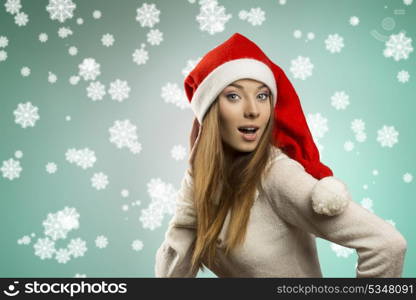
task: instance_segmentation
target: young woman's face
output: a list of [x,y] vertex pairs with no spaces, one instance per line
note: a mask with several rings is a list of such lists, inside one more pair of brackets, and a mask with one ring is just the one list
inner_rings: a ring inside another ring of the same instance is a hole
[[[242,152],[250,152],[255,150],[266,127],[271,115],[270,103],[272,95],[268,87],[261,82],[250,79],[242,79],[234,82],[229,85],[220,93],[219,98],[220,129],[223,142],[235,150]],[[256,128],[255,133],[244,128],[248,128],[252,127]]]

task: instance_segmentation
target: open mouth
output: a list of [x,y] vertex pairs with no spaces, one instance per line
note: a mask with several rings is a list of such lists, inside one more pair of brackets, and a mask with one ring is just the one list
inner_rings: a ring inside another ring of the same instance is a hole
[[245,127],[239,127],[238,130],[243,133],[246,134],[253,134],[257,132],[258,128],[253,127],[249,128]]

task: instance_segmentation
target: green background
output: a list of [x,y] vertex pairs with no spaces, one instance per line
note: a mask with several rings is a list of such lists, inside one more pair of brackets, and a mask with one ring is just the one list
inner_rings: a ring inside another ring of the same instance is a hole
[[[74,17],[62,24],[49,18],[46,0],[23,0],[21,10],[29,15],[28,25],[21,27],[15,25],[13,16],[5,11],[3,2],[0,8],[0,35],[8,38],[7,59],[0,63],[0,162],[13,158],[15,151],[21,150],[24,156],[19,160],[23,169],[19,178],[12,180],[0,177],[0,204],[1,236],[0,277],[72,277],[77,273],[92,277],[153,277],[155,252],[162,242],[170,216],[165,216],[161,227],[151,230],[143,228],[139,219],[141,210],[147,207],[151,200],[147,190],[147,183],[156,177],[178,189],[187,164],[187,159],[176,161],[169,153],[174,145],[181,144],[189,151],[188,139],[193,117],[192,111],[163,102],[161,88],[169,82],[183,86],[182,70],[189,59],[196,60],[237,31],[256,42],[273,61],[284,69],[299,95],[305,114],[320,113],[328,119],[328,133],[318,142],[325,147],[321,153],[322,161],[332,169],[335,175],[347,184],[354,200],[359,203],[365,197],[372,198],[374,212],[384,220],[394,220],[396,228],[407,238],[408,246],[403,277],[416,277],[416,246],[414,213],[416,208],[414,181],[406,184],[401,177],[406,173],[416,174],[415,159],[416,63],[414,50],[407,59],[398,61],[382,56],[386,44],[372,36],[373,29],[386,37],[402,30],[414,41],[416,37],[416,3],[407,6],[400,0],[314,0],[288,0],[284,6],[277,1],[242,1],[222,0],[218,1],[232,17],[225,25],[225,30],[213,35],[201,30],[195,18],[199,13],[199,4],[181,0],[152,1],[160,11],[160,22],[153,27],[163,32],[163,41],[158,47],[146,43],[146,35],[150,29],[141,27],[136,20],[136,10],[144,1],[120,1],[100,0],[76,1]],[[53,259],[43,260],[34,255],[33,245],[37,237],[44,237],[42,222],[50,212],[54,213],[66,206],[75,207],[80,215],[80,228],[69,233],[66,241],[56,241],[59,247],[66,245],[69,239],[79,237],[86,241],[88,249],[85,255],[62,265]],[[101,65],[101,75],[96,79],[108,86],[116,78],[129,81],[130,97],[121,103],[111,100],[107,92],[103,101],[94,102],[87,98],[86,89],[89,82],[82,80],[76,85],[69,84],[69,77],[78,73],[78,66],[86,57],[92,57]],[[355,277],[356,252],[347,258],[337,257],[327,241],[318,239],[318,250],[324,277]],[[137,155],[110,143],[108,131],[114,121],[128,119],[137,126],[138,140],[144,149]],[[40,117],[35,126],[24,129],[14,122],[13,112],[18,104],[29,101],[39,108]],[[94,149],[97,159],[93,168],[84,170],[64,160],[68,148],[86,148]],[[299,55],[309,57],[314,65],[313,75],[305,80],[294,79],[290,71],[291,61]],[[377,132],[383,125],[394,126],[399,133],[398,142],[391,148],[381,147],[377,140]],[[238,17],[240,10],[249,11],[253,6],[264,9],[266,19],[261,26],[254,26]],[[325,49],[325,39],[334,32],[343,37],[345,46],[340,53],[331,53]],[[358,118],[365,122],[367,138],[363,143],[356,142],[350,127],[351,121]],[[331,106],[331,95],[344,89],[349,96],[350,105],[344,110],[337,110]],[[109,176],[109,183],[106,189],[98,191],[91,186],[90,178],[96,172],[103,172]],[[133,62],[131,54],[145,42],[150,59],[140,66]],[[108,237],[109,245],[102,250],[94,246],[95,237],[102,234]],[[112,47],[104,47],[100,40],[104,33],[114,34],[115,42]],[[402,84],[395,77],[400,70],[407,70],[411,76],[409,82]],[[56,32],[61,26],[70,27],[74,33],[63,40]],[[36,236],[29,245],[18,245],[17,240],[33,232]],[[394,19],[395,27],[390,31],[383,29],[382,22],[387,16]],[[144,242],[143,251],[132,251],[131,244],[136,238]],[[45,172],[47,162],[55,162],[59,168],[55,174]],[[348,140],[354,141],[355,147],[351,152],[345,151],[343,145]],[[142,203],[123,212],[121,206],[138,200]],[[31,69],[30,77],[22,77],[19,70],[25,65]],[[57,82],[52,84],[47,81],[49,70],[58,76]],[[354,27],[349,24],[350,16],[359,16],[360,24]],[[39,43],[38,36],[43,31],[50,37],[46,43]],[[67,54],[70,46],[78,47],[78,54],[74,56]],[[211,272],[199,272],[198,277],[215,277]],[[94,9],[102,12],[101,19],[93,19]],[[293,31],[302,30],[302,39],[294,38]],[[129,197],[123,198],[120,193],[123,188],[129,190]],[[315,33],[315,39],[306,41],[307,32]],[[404,9],[406,14],[396,15],[394,9]],[[76,18],[83,18],[83,25],[76,24]],[[380,173],[376,176],[371,172],[376,169]]]

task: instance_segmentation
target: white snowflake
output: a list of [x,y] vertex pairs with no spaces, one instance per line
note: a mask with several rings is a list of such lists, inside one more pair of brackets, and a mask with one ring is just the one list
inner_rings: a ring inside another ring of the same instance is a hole
[[402,70],[398,72],[397,76],[397,80],[402,83],[405,83],[409,81],[410,76],[408,71]]
[[161,92],[161,97],[163,98],[166,103],[176,103],[180,101],[183,95],[181,90],[176,83],[171,83],[169,82],[163,86]]
[[149,205],[149,207],[160,210],[161,213],[164,214],[173,215],[175,211],[176,207],[176,198],[178,191],[179,190],[176,190],[172,184],[166,184],[165,186],[164,193],[162,197],[154,198],[152,198],[152,202]]
[[101,11],[97,10],[93,11],[93,15],[92,13],[94,19],[99,19],[103,16],[102,15]]
[[246,20],[248,16],[248,12],[245,10],[241,10],[238,15],[238,17],[242,20]]
[[72,149],[68,149],[65,154],[66,160],[71,163],[76,163],[79,159],[80,155],[78,150],[74,148],[70,148]]
[[413,178],[413,175],[410,173],[405,173],[403,176],[403,180],[405,183],[409,183],[412,182]]
[[410,5],[413,3],[413,0],[403,0],[403,2],[404,4],[409,6]]
[[165,183],[159,178],[155,179],[151,179],[149,183],[147,185],[147,190],[149,194],[152,198],[163,197],[165,188]]
[[199,27],[201,31],[206,31],[212,35],[218,32],[222,32],[225,28],[225,24],[230,20],[231,14],[226,15],[224,6],[218,6],[217,1],[212,1],[214,2],[209,2],[200,6],[200,10],[199,15],[197,15],[196,19],[199,23]]
[[84,274],[76,273],[74,277],[77,278],[86,278],[87,277],[86,274]]
[[124,199],[125,198],[129,196],[129,191],[125,189],[121,190],[121,195]]
[[375,168],[372,172],[373,175],[376,176],[379,174],[379,171],[376,169]]
[[264,11],[261,10],[261,8],[256,8],[258,9],[251,8],[250,12],[248,12],[245,10],[241,10],[239,13],[239,18],[243,20],[246,20],[254,26],[259,25],[265,20],[264,13],[265,15]]
[[48,82],[51,83],[55,83],[57,81],[57,77],[56,74],[52,73],[53,72],[48,72]]
[[96,237],[95,242],[96,247],[97,247],[101,249],[106,248],[108,244],[108,241],[107,237],[106,237],[102,235]]
[[134,154],[139,154],[141,152],[142,148],[142,147],[141,143],[137,142],[138,141],[133,141],[131,145],[129,147],[130,151]]
[[130,90],[131,90],[129,86],[127,81],[123,81],[119,79],[116,79],[116,80],[110,83],[110,87],[108,91],[111,97],[111,99],[121,102],[129,97]]
[[71,85],[75,85],[78,84],[78,83],[80,79],[80,77],[78,76],[71,76],[69,79],[69,81]]
[[17,108],[13,113],[15,116],[15,123],[21,125],[22,128],[33,127],[35,126],[36,121],[40,118],[38,114],[38,107],[32,105],[30,101],[25,103],[19,103]]
[[87,250],[86,243],[85,241],[79,238],[75,238],[77,239],[71,239],[67,247],[70,253],[73,257],[77,257],[84,256],[84,255]]
[[364,197],[360,203],[362,206],[371,212],[374,213],[373,206],[373,200],[367,197],[365,197],[365,199]]
[[293,37],[297,39],[300,39],[302,37],[302,33],[301,30],[295,30],[293,33]]
[[45,238],[39,238],[35,244],[34,245],[35,255],[41,257],[39,258],[43,260],[46,259],[50,259],[55,252],[55,245],[54,241],[52,241],[47,237]]
[[129,207],[127,204],[123,204],[122,206],[122,210],[124,211],[128,211]]
[[329,130],[327,124],[327,119],[323,117],[320,113],[315,113],[317,114],[308,114],[307,117],[307,123],[312,135],[314,139],[318,139],[323,138],[327,131]]
[[131,245],[132,249],[135,251],[139,251],[143,249],[143,242],[140,240],[134,240]]
[[128,120],[124,120],[122,121],[118,120],[114,122],[113,127],[109,128],[110,138],[110,142],[116,145],[118,147],[116,148],[121,148],[125,147],[129,148],[131,144],[135,142],[137,139],[137,132],[136,134],[137,127],[134,125]]
[[113,45],[114,43],[114,36],[112,34],[106,33],[108,34],[104,34],[101,39],[101,42],[104,46],[109,47]]
[[143,46],[139,49],[135,49],[134,53],[132,54],[133,60],[137,65],[141,65],[146,63],[148,61],[149,57],[148,50],[147,52],[144,48],[144,45],[141,45]]
[[77,18],[76,22],[77,22],[78,25],[82,25],[84,22],[85,21],[81,18]]
[[57,170],[57,165],[55,163],[51,162],[49,162],[48,164],[47,162],[46,168],[45,166],[47,172],[50,174],[52,174],[56,172]]
[[5,36],[0,36],[0,48],[4,48],[8,46],[8,42],[9,42],[7,37]]
[[366,140],[367,136],[365,132],[361,131],[359,132],[357,132],[355,136],[356,140],[359,142],[364,142]]
[[299,56],[295,59],[291,61],[291,66],[290,70],[295,78],[298,78],[304,80],[312,75],[312,73],[314,66],[310,61],[309,57],[305,57]]
[[26,26],[29,20],[28,15],[23,12],[20,12],[16,14],[14,18],[15,22],[19,27],[22,26]]
[[66,27],[60,27],[58,30],[58,35],[60,38],[64,38],[68,37],[68,36],[73,34],[72,30],[70,28]]
[[190,108],[191,106],[183,90],[181,92],[181,96],[180,100],[174,103],[174,104],[182,110],[187,109],[185,108]]
[[5,4],[4,4],[6,11],[7,12],[11,14],[15,14],[19,12],[22,6],[21,5],[21,1],[19,0],[7,0]]
[[183,76],[185,77],[189,75],[189,74],[196,66],[200,61],[203,58],[201,57],[200,57],[195,60],[187,60],[186,65],[186,67],[181,71]]
[[377,140],[383,148],[384,147],[391,147],[398,142],[398,137],[399,133],[395,130],[394,126],[388,126],[384,125],[382,128],[377,131],[378,137],[377,135]]
[[310,41],[311,40],[315,39],[315,34],[313,32],[309,32],[307,33],[307,37]]
[[68,49],[68,53],[72,56],[73,56],[77,55],[78,51],[77,47],[73,46],[72,46]]
[[398,33],[400,34],[392,35],[390,36],[388,41],[386,41],[385,45],[386,47],[383,53],[385,57],[393,57],[395,61],[398,61],[402,59],[408,59],[409,55],[413,50],[412,44],[412,39],[407,37],[406,36],[403,32]]
[[344,150],[348,152],[351,152],[354,148],[354,143],[351,141],[346,141],[344,144]]
[[0,50],[0,62],[3,61],[5,61],[7,58],[7,52],[3,50]]
[[158,29],[151,29],[147,34],[147,40],[150,45],[160,45],[160,44],[163,40],[163,33]]
[[346,91],[337,91],[331,98],[331,104],[335,109],[340,110],[342,109],[343,110],[350,104],[349,99],[349,95],[344,92]]
[[31,243],[31,238],[27,235],[23,236],[20,240],[19,238],[18,243],[19,244],[27,245]]
[[251,8],[247,16],[247,20],[250,24],[254,26],[261,25],[265,20],[265,12],[259,7],[255,8]]
[[70,230],[64,226],[64,225],[61,221],[61,217],[62,216],[57,213],[48,213],[47,217],[42,223],[42,224],[44,228],[44,234],[52,238],[52,240],[65,239],[67,235],[67,234]]
[[353,16],[351,17],[350,17],[349,21],[350,25],[355,26],[359,25],[360,21],[358,17],[357,16]]
[[140,22],[141,27],[149,27],[151,28],[160,21],[159,19],[160,11],[156,8],[155,4],[149,4],[145,3],[139,8],[137,8],[137,12],[136,21]]
[[65,206],[64,209],[57,212],[57,215],[61,224],[63,228],[69,231],[74,229],[78,229],[79,227],[79,214],[75,208]]
[[31,72],[30,68],[28,67],[22,67],[21,71],[21,75],[25,77],[29,76]]
[[94,58],[85,58],[81,64],[79,64],[79,75],[83,77],[84,80],[95,80],[96,77],[101,74],[100,69],[100,64],[97,63]]
[[337,34],[330,34],[326,40],[325,39],[326,48],[329,52],[334,53],[339,53],[344,46],[343,39],[343,37],[342,37]]
[[176,145],[172,148],[171,152],[171,156],[176,160],[183,160],[185,158],[186,154],[186,148],[181,145]]
[[199,0],[199,5],[203,6],[206,5],[218,5],[218,1],[216,0]]
[[87,91],[87,97],[94,101],[102,100],[104,96],[106,93],[105,87],[101,82],[97,81],[93,82],[91,82],[86,89]]
[[331,250],[335,252],[337,257],[340,257],[347,258],[352,254],[354,253],[354,250],[350,248],[339,245],[335,243],[331,242],[330,244]]
[[285,5],[287,1],[288,0],[279,0],[279,4],[281,5]]
[[101,172],[97,173],[94,173],[93,177],[91,179],[91,186],[98,190],[101,190],[106,188],[109,182],[108,180],[108,176]]
[[83,149],[78,151],[78,157],[77,162],[76,160],[77,165],[84,169],[90,168],[93,167],[94,163],[96,162],[96,158],[95,153],[94,151],[89,149],[90,148],[85,148]]
[[160,178],[155,179],[151,179],[149,183],[147,184],[148,192],[152,200],[147,209],[147,211],[152,212],[155,214],[161,214],[163,219],[163,214],[168,214],[173,215],[176,205],[176,200],[175,202],[176,195],[178,191],[174,188],[172,184],[167,184],[160,180]]
[[11,158],[8,160],[3,161],[2,166],[0,169],[1,172],[3,177],[8,179],[11,180],[15,179],[20,177],[20,172],[21,174],[22,169],[20,165],[20,162]]
[[39,41],[43,43],[47,41],[48,39],[48,35],[45,33],[40,33],[38,37]]
[[61,249],[56,250],[55,255],[55,259],[59,262],[57,263],[62,263],[64,264],[68,262],[71,258],[70,256],[70,252],[66,249],[65,248],[61,248]]
[[160,209],[156,209],[152,207],[147,207],[149,208],[143,209],[141,210],[141,214],[139,219],[142,224],[142,226],[145,230],[147,228],[151,230],[154,230],[162,225],[163,215],[161,210]]
[[72,0],[49,0],[49,3],[47,7],[46,5],[46,9],[49,13],[51,21],[52,20],[57,20],[62,23],[66,21],[64,20],[71,19],[73,16],[73,12],[77,5],[73,3]]
[[16,155],[14,156],[18,159],[21,159],[23,156],[23,152],[21,150],[17,150],[14,155]]
[[359,119],[354,119],[351,123],[351,129],[356,133],[360,132],[365,130],[365,124],[363,120]]

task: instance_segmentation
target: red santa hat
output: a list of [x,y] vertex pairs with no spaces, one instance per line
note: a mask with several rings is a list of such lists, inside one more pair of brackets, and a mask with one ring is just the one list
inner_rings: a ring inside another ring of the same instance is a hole
[[[201,126],[204,117],[210,106],[225,87],[236,80],[248,78],[262,82],[267,85],[273,95],[274,113],[275,121],[272,136],[272,143],[290,157],[302,165],[307,172],[317,179],[329,177],[326,181],[332,186],[324,191],[333,190],[338,183],[334,183],[332,179],[334,179],[332,170],[320,161],[319,152],[315,144],[304,115],[299,98],[294,88],[283,70],[271,61],[255,43],[239,33],[235,33],[230,38],[207,53],[185,79],[184,84],[186,94],[196,118]],[[343,201],[335,203],[329,200],[329,204],[315,204],[321,206],[321,213],[325,213],[326,205],[338,206],[339,210],[345,206]],[[332,208],[332,212],[338,211]],[[326,214],[332,214],[328,210]]]

